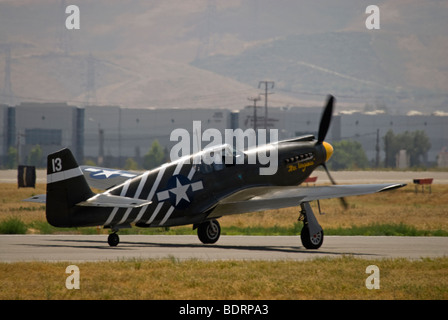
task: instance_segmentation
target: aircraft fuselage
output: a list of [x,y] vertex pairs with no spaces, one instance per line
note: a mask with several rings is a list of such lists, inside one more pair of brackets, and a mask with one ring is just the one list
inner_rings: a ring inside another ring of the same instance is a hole
[[[246,163],[251,152],[258,152],[256,148],[237,154],[246,158],[243,164],[238,164],[235,153],[233,161],[226,159],[219,163],[206,164],[203,160],[197,161],[199,154],[192,155],[161,166],[145,173],[107,191],[111,195],[149,200],[153,202],[140,208],[97,208],[73,207],[70,222],[71,226],[88,226],[103,225],[107,227],[116,228],[134,223],[139,227],[163,227],[201,223],[206,220],[209,215],[220,200],[244,189],[267,186],[295,186],[303,182],[319,164],[325,162],[326,154],[325,148],[322,144],[316,145],[316,141],[311,137],[304,137],[304,141],[282,141],[268,146],[272,148],[277,148],[278,157],[276,174],[270,175],[260,175],[260,167],[264,167],[258,160],[253,164]],[[249,193],[248,197],[254,196]]]

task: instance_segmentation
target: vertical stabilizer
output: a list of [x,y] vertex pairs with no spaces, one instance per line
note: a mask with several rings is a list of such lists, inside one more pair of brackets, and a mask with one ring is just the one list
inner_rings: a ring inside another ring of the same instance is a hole
[[59,227],[68,227],[72,226],[71,217],[74,208],[77,203],[87,200],[94,195],[87,183],[73,155],[69,149],[63,149],[50,155],[48,155],[47,161],[47,185],[46,208],[46,216],[49,223],[54,226]]

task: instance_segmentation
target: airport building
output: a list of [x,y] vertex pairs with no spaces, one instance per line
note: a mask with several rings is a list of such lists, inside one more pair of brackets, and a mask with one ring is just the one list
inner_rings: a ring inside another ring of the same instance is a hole
[[[222,109],[153,109],[134,109],[115,106],[89,106],[82,108],[64,103],[29,103],[12,106],[0,105],[0,167],[7,168],[11,150],[17,150],[19,162],[25,164],[34,147],[39,144],[43,153],[42,166],[44,166],[47,154],[65,147],[70,148],[80,163],[90,160],[105,167],[123,167],[127,158],[131,158],[141,165],[143,156],[148,152],[155,139],[168,151],[179,141],[170,141],[170,135],[173,130],[181,128],[190,132],[190,139],[199,139],[205,130],[211,128],[218,129],[224,138],[224,129],[240,129],[245,130],[251,128],[264,129],[266,124],[268,129],[278,129],[278,139],[281,140],[307,134],[317,134],[322,108],[296,107],[270,108],[266,122],[263,107],[258,107],[255,116],[253,107],[247,107],[237,111]],[[335,115],[326,139],[329,143],[345,139],[357,140],[361,143],[368,158],[373,162],[376,157],[376,148],[378,141],[380,148],[380,160],[385,158],[383,137],[391,128],[395,134],[423,130],[430,139],[431,146],[426,159],[429,163],[447,163],[440,160],[448,148],[448,116],[428,115],[399,115],[352,113]],[[201,133],[193,132],[193,121],[200,121]],[[210,142],[200,141],[203,148]]]
[[91,159],[98,159],[100,163],[122,166],[127,158],[132,158],[140,164],[143,156],[149,151],[153,142],[157,140],[168,152],[177,141],[170,141],[171,132],[176,129],[181,128],[189,131],[191,140],[198,134],[193,132],[193,121],[201,121],[201,131],[211,128],[218,129],[223,135],[225,129],[230,127],[230,111],[226,110],[204,109],[130,109],[111,106],[90,106],[85,108],[84,121],[84,156]]
[[[83,138],[84,130],[84,109],[69,105],[65,103],[23,103],[14,107],[5,106],[5,105],[0,106],[0,122],[2,125],[0,144],[2,168],[7,161],[7,157],[11,147],[17,149],[17,157],[20,164],[26,164],[26,160],[32,150],[36,145],[40,146],[43,156],[65,146],[69,147],[77,158],[82,159],[85,157],[83,152],[84,144]],[[45,165],[45,156],[41,164],[41,166]]]

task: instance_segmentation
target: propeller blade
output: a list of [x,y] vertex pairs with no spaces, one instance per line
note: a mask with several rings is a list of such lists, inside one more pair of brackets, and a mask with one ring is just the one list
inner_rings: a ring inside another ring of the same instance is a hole
[[[336,185],[336,183],[334,179],[332,177],[325,163],[322,164],[330,180],[333,185]],[[340,201],[343,208],[347,210],[349,206],[348,205],[348,204],[344,197],[340,197],[339,200]]]
[[341,204],[346,211],[349,207],[347,202],[344,197],[340,197],[339,200],[341,203]]
[[321,118],[318,134],[318,140],[317,142],[318,144],[323,142],[325,138],[329,128],[331,122],[333,110],[333,107],[335,99],[331,94],[330,96],[329,94],[327,103]]
[[322,163],[322,165],[326,172],[330,180],[333,185],[336,185],[336,182],[335,181],[330,174],[330,173],[325,163]]

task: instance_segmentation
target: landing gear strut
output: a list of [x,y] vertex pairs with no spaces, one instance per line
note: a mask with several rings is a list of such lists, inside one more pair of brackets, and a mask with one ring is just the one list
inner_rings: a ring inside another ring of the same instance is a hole
[[317,221],[311,208],[308,202],[301,204],[301,214],[298,221],[303,221],[304,225],[301,232],[301,237],[302,245],[307,249],[316,249],[320,248],[323,243],[324,237],[324,233],[322,228]]
[[199,224],[198,229],[198,236],[201,242],[205,244],[212,244],[217,242],[220,236],[220,234],[221,230],[219,222],[216,220],[210,220]]

